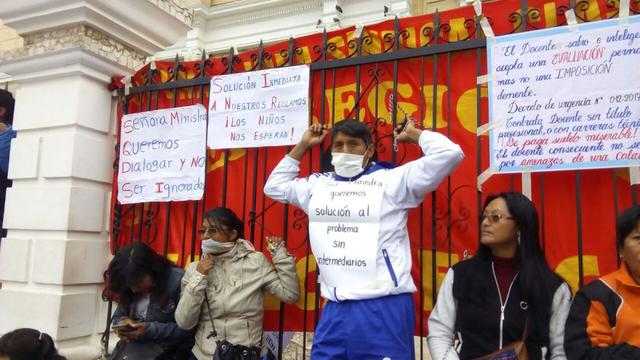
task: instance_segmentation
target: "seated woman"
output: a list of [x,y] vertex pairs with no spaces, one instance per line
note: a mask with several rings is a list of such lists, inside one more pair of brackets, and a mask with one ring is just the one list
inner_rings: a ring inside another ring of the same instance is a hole
[[176,322],[182,329],[190,329],[197,326],[196,341],[192,351],[194,360],[210,360],[217,348],[216,342],[226,341],[233,346],[221,346],[221,350],[230,350],[235,353],[230,358],[241,358],[237,351],[245,351],[243,359],[259,359],[263,332],[263,293],[267,291],[286,303],[295,303],[299,297],[299,283],[295,268],[295,258],[287,252],[281,241],[277,240],[268,245],[275,269],[262,252],[255,251],[251,243],[243,239],[243,224],[231,210],[221,207],[209,211],[204,214],[200,231],[202,254],[200,261],[189,264],[182,282],[183,293],[176,312]]
[[[538,215],[533,203],[522,194],[511,192],[488,196],[485,202],[480,225],[480,244],[476,256],[455,265],[449,270],[440,288],[437,301],[428,321],[429,336],[428,341],[432,359],[472,359],[490,354],[514,342],[525,339],[529,359],[564,359],[563,338],[565,320],[570,306],[571,294],[569,286],[548,266],[539,243],[539,226]],[[457,338],[460,349],[454,348],[454,342]]]
[[189,355],[189,349],[193,342],[193,332],[182,330],[175,323],[174,312],[179,301],[181,280],[184,272],[169,260],[158,254],[146,244],[137,242],[120,249],[109,265],[105,275],[105,281],[110,292],[118,303],[112,321],[117,334],[120,339],[110,359],[127,359],[131,360],[144,359],[186,359]]
[[56,349],[52,338],[47,334],[34,329],[22,328],[7,333],[0,338],[0,360],[67,360],[64,356],[59,355]]
[[622,261],[620,269],[584,286],[576,295],[567,320],[565,334],[565,348],[568,360],[623,360],[640,359],[640,206],[635,206],[626,210],[618,217],[616,229],[617,247]]

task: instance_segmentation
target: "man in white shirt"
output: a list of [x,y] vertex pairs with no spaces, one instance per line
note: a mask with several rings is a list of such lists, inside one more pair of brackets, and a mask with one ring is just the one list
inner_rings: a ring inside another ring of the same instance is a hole
[[329,300],[323,311],[315,332],[311,358],[315,360],[332,359],[414,359],[413,335],[415,324],[415,309],[411,293],[417,291],[411,275],[411,250],[406,223],[409,209],[417,207],[427,193],[435,190],[440,182],[453,171],[464,157],[460,147],[441,134],[418,129],[412,121],[395,129],[394,134],[398,142],[419,144],[425,156],[395,168],[372,160],[375,148],[371,141],[371,133],[365,124],[352,120],[344,120],[334,125],[331,134],[332,164],[336,172],[316,173],[304,178],[298,178],[300,161],[308,149],[321,143],[329,131],[319,124],[310,126],[298,144],[278,164],[265,184],[264,193],[275,200],[296,205],[308,214],[311,246],[319,267],[322,296]]

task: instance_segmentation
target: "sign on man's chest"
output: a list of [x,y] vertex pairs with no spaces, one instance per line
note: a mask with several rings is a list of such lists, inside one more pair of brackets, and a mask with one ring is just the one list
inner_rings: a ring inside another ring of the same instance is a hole
[[356,181],[350,182],[330,181],[319,185],[314,189],[309,208],[309,225],[311,245],[322,276],[322,282],[331,287],[364,287],[375,286],[376,270],[376,262],[380,221],[380,209],[385,185],[382,181],[368,177],[363,177]]

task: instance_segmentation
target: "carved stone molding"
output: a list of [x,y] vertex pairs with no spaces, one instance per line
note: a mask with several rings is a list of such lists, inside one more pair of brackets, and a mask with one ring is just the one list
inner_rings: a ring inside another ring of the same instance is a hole
[[281,3],[263,3],[257,2],[244,6],[236,6],[232,3],[206,9],[200,9],[203,13],[203,17],[208,20],[215,20],[215,27],[221,27],[255,22],[266,19],[281,19],[294,14],[303,13],[306,11],[316,9],[321,13],[323,6],[323,1],[307,1],[281,1]]
[[171,15],[175,17],[189,26],[192,26],[194,17],[193,14],[193,10],[183,7],[178,0],[146,0]]
[[33,56],[47,54],[62,50],[80,48],[101,56],[133,70],[143,65],[145,61],[144,55],[108,36],[86,25],[76,25],[71,27],[55,29],[49,31],[27,34],[23,36],[24,40],[24,47],[4,52],[0,52],[0,62],[18,59]]
[[[209,6],[206,0],[192,0],[189,5],[194,11],[193,29],[186,37],[179,40],[172,46],[154,55],[155,59],[172,59],[177,54],[187,57],[197,56],[203,49],[208,53],[226,54],[232,46],[241,50],[258,46],[261,40],[265,43],[270,43],[285,40],[291,36],[298,37],[321,32],[325,29],[330,30],[356,25],[367,25],[390,19],[410,15],[415,0],[242,0],[227,2],[217,5]],[[385,7],[387,12],[385,17]]]
[[193,10],[180,6],[179,0],[34,0],[4,1],[0,0],[0,13],[5,24],[16,30],[19,35],[47,32],[59,28],[67,28],[73,25],[85,25],[97,30],[122,43],[149,56],[172,45],[185,36],[190,29],[190,25],[193,21]]

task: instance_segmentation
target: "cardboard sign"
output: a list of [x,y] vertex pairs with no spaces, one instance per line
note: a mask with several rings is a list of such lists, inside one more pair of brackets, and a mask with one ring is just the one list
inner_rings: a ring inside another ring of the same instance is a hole
[[220,149],[277,146],[296,144],[308,127],[309,111],[308,93],[309,89],[309,67],[305,65],[234,74],[216,76],[211,79],[209,102],[210,124],[208,134],[208,146],[213,149]]
[[206,156],[206,134],[207,112],[203,105],[195,105],[186,107],[167,109],[131,114],[122,117],[118,178],[118,201],[122,204],[139,203],[153,201],[169,201],[198,200],[203,197]]
[[309,205],[309,230],[311,246],[318,265],[321,271],[321,281],[331,287],[346,287],[359,288],[376,286],[376,266],[380,220],[380,209],[384,188],[384,183],[365,176],[353,182],[341,182],[333,181],[322,184],[314,188],[314,192]]

